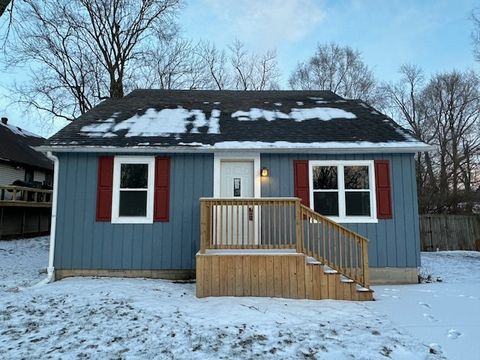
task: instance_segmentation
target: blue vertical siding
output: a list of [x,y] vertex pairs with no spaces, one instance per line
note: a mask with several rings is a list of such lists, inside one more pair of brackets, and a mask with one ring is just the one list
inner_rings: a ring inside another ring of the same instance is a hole
[[415,164],[413,154],[261,154],[261,166],[269,168],[269,178],[262,178],[262,197],[280,197],[293,196],[294,192],[293,175],[293,160],[377,160],[382,159],[390,161],[393,211],[393,219],[379,220],[378,223],[342,224],[369,239],[369,264],[373,267],[415,267],[420,266],[420,253],[418,207],[415,174]]
[[113,224],[106,222],[96,222],[95,218],[98,159],[99,154],[71,153],[58,154],[60,162],[59,173],[57,235],[55,253],[55,267],[59,269],[194,269],[195,254],[199,247],[199,198],[203,196],[208,197],[213,195],[213,154],[171,154],[170,221],[151,224]]
[[[59,269],[194,269],[195,254],[199,247],[199,198],[213,196],[213,154],[171,154],[170,221],[151,224],[115,224],[95,221],[98,154],[72,153],[57,154],[60,160],[58,196],[57,235],[55,254],[55,267]],[[377,223],[359,224],[343,224],[369,239],[369,262],[372,267],[416,267],[420,265],[420,253],[419,226],[414,159],[412,154],[261,154],[261,166],[269,168],[269,178],[262,178],[262,197],[290,197],[294,194],[293,173],[293,159],[318,160],[370,160],[383,159],[391,161],[391,172],[393,209],[393,219],[381,220]]]

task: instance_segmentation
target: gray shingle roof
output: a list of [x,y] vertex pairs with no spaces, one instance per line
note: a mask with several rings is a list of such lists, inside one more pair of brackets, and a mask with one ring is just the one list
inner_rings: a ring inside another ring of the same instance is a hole
[[43,154],[33,148],[44,144],[45,139],[13,125],[0,123],[0,161],[10,162],[16,164],[27,165],[34,168],[51,170],[53,167],[53,163]]
[[287,148],[332,146],[379,145],[412,147],[424,145],[391,119],[359,100],[347,100],[329,91],[228,91],[136,90],[121,99],[110,99],[103,102],[54,135],[48,142],[51,147],[73,146],[78,147],[151,147],[246,148]]

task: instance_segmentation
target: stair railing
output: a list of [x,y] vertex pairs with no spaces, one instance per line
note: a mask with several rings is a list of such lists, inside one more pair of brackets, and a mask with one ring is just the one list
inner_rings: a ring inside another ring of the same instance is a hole
[[368,254],[368,240],[360,235],[323,216],[304,205],[300,205],[302,222],[302,234],[303,252],[344,275],[365,287],[369,287]]
[[200,198],[200,253],[204,253],[209,249],[294,249],[298,253],[305,253],[367,288],[369,284],[368,269],[368,240],[360,235],[321,215],[301,204],[301,200],[296,198]]

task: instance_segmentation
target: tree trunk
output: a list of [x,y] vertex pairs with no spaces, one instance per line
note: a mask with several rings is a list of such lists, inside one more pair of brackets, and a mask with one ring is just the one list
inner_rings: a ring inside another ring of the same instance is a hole
[[113,78],[111,78],[110,87],[110,98],[123,98],[124,95],[123,82],[121,78],[117,79]]

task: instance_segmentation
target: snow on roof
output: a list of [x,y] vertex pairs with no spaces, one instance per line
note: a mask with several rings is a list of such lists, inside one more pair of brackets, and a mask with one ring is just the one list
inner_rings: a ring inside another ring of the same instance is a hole
[[137,114],[130,118],[119,122],[115,122],[115,113],[114,117],[91,124],[82,127],[80,131],[86,135],[92,137],[116,137],[115,133],[119,131],[126,130],[126,137],[133,137],[140,136],[144,137],[161,136],[168,136],[171,134],[179,134],[186,133],[189,128],[190,133],[199,133],[199,128],[207,127],[209,134],[219,134],[219,124],[220,110],[213,109],[208,119],[203,111],[198,109],[188,110],[178,106],[176,109],[164,109],[157,111],[151,108],[147,109],[144,114]]
[[332,141],[326,142],[320,142],[306,143],[282,141],[269,142],[253,141],[225,141],[221,142],[218,142],[212,145],[195,142],[189,143],[180,141],[179,146],[188,146],[202,148],[227,149],[294,149],[338,149],[361,148],[382,148],[386,149],[393,148],[398,148],[425,147],[426,150],[429,146],[422,142],[418,141],[390,142],[370,142],[366,141],[348,142],[336,142]]
[[423,147],[421,142],[387,116],[380,113],[371,113],[376,110],[358,100],[346,100],[328,91],[220,91],[194,90],[184,91],[162,90],[136,90],[122,99],[110,99],[103,102],[49,139],[49,145],[56,147],[75,145],[87,147],[92,146],[119,148],[134,148],[143,144],[150,147],[198,147],[203,150],[229,146],[236,148],[256,147],[263,148],[326,148],[334,146],[363,148],[388,146],[390,150],[399,146],[403,149]]
[[256,108],[252,108],[248,111],[237,111],[232,114],[232,117],[242,121],[265,119],[265,120],[270,121],[281,119],[293,119],[298,122],[308,120],[312,120],[316,119],[322,121],[328,121],[334,119],[357,119],[356,115],[342,109],[327,107],[316,107],[312,108],[293,108],[289,114],[274,110],[275,111]]
[[[221,112],[217,109],[212,110],[209,119],[202,110],[195,109],[189,110],[179,106],[175,109],[163,109],[159,111],[151,108],[147,109],[143,114],[137,114],[130,118],[119,122],[115,119],[116,114],[105,120],[101,120],[91,124],[81,127],[81,132],[90,137],[100,137],[107,138],[116,136],[116,132],[127,130],[126,137],[137,137],[168,136],[171,134],[181,134],[189,132],[193,134],[200,133],[199,128],[208,127],[208,134],[220,134],[219,120]],[[341,109],[326,107],[315,107],[313,108],[295,108],[288,114],[275,110],[269,110],[256,108],[252,108],[248,111],[236,111],[230,116],[241,121],[246,121],[263,119],[270,121],[281,119],[285,120],[292,119],[298,122],[308,120],[316,119],[322,121],[328,121],[334,119],[356,119],[356,115]]]
[[31,137],[42,138],[42,137],[38,135],[28,131],[16,126],[8,124],[3,124],[5,123],[0,122],[0,126],[1,125],[9,129],[9,130],[17,135],[19,135],[25,137]]

